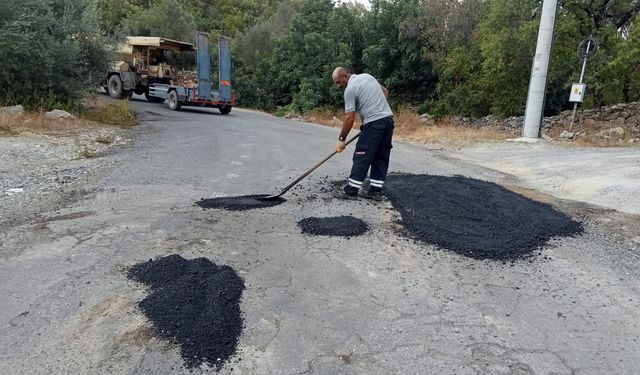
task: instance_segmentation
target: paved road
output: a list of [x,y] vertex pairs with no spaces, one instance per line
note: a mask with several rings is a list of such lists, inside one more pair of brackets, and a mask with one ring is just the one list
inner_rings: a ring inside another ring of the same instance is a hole
[[[333,147],[336,130],[284,120],[248,111],[235,111],[227,117],[205,109],[171,113],[165,106],[138,101],[133,103],[142,120],[130,145],[100,157],[112,164],[86,188],[92,192],[60,211],[43,213],[45,219],[6,229],[0,247],[0,374],[187,374],[177,348],[150,335],[149,325],[135,307],[146,291],[124,275],[128,266],[153,258],[176,253],[188,258],[204,256],[217,263],[233,266],[247,282],[241,305],[246,324],[236,357],[221,370],[222,374],[634,374],[640,373],[640,283],[637,235],[638,217],[518,189],[584,220],[587,232],[579,238],[556,240],[532,260],[507,263],[474,260],[407,240],[396,230],[397,215],[387,203],[337,202],[321,191],[325,180],[342,178],[349,166],[348,156],[340,155],[288,196],[289,201],[277,207],[246,212],[202,211],[192,204],[202,197],[274,192],[325,155]],[[391,166],[396,171],[450,175],[459,174],[499,182],[517,189],[518,179],[459,159],[448,152],[397,143]],[[373,230],[363,237],[348,239],[303,236],[295,223],[304,217],[352,214],[369,222]],[[192,373],[212,371],[203,367]]]

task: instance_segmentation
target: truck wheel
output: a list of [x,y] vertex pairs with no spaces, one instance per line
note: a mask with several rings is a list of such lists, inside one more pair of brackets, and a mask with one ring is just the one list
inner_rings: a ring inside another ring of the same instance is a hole
[[109,78],[108,83],[108,92],[111,97],[118,98],[122,98],[124,93],[122,81],[119,75],[118,74],[114,74]]
[[150,95],[148,91],[147,90],[144,94],[147,101],[153,103],[161,103],[165,101],[165,99],[163,98],[152,96]]
[[134,93],[138,95],[144,95],[147,90],[147,88],[145,86],[137,85],[134,90]]
[[230,106],[223,106],[225,107],[220,107],[219,110],[221,113],[225,115],[230,113],[232,109],[232,107]]
[[169,96],[168,100],[169,104],[169,108],[174,111],[176,111],[180,110],[181,104],[178,97],[176,90],[169,92]]

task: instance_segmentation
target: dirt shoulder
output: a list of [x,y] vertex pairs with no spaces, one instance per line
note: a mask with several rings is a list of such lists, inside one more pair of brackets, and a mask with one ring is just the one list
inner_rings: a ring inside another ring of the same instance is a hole
[[115,148],[125,144],[130,140],[131,132],[120,126],[107,125],[81,118],[70,118],[58,120],[45,119],[41,113],[26,113],[20,114],[0,114],[5,130],[0,138],[0,172],[2,176],[0,183],[0,228],[20,224],[45,212],[58,209],[93,193],[85,188],[91,179],[107,170],[113,162],[102,157]]
[[[571,125],[571,113],[567,112],[557,116],[544,118],[541,131],[542,138],[549,142],[570,146],[585,147],[640,147],[640,103],[630,103],[578,112],[574,126]],[[394,114],[396,139],[418,144],[432,144],[462,146],[471,145],[489,141],[501,141],[522,136],[523,117],[497,118],[493,116],[487,116],[480,118],[453,116],[436,120],[427,114],[419,115],[410,106],[397,109]],[[285,115],[286,118],[334,127],[341,128],[343,112],[339,108],[324,108],[307,113],[303,116]]]

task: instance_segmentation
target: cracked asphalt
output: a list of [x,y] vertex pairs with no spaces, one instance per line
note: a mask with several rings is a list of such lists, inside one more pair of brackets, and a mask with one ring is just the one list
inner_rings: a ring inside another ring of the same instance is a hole
[[[406,239],[397,222],[399,216],[387,202],[338,202],[322,189],[331,180],[345,177],[350,164],[348,154],[338,155],[286,196],[288,201],[276,207],[247,211],[202,210],[193,204],[202,198],[274,193],[331,151],[337,130],[285,120],[250,111],[235,110],[227,117],[212,110],[169,111],[166,106],[133,100],[132,105],[140,113],[141,125],[132,130],[133,141],[95,159],[102,173],[87,181],[86,194],[68,202],[63,209],[41,212],[38,217],[4,228],[0,236],[0,374],[184,374],[213,372],[213,368],[185,369],[177,347],[155,337],[136,305],[147,293],[142,286],[126,278],[128,266],[171,253],[187,258],[206,257],[217,264],[233,266],[244,279],[246,287],[241,304],[245,325],[236,356],[221,369],[220,374],[532,374],[579,375],[640,373],[640,217],[527,190],[518,178],[457,157],[454,151],[397,143],[392,158],[391,171],[467,176],[492,181],[544,202],[585,222],[584,236],[554,240],[530,259],[513,262],[478,261]],[[366,220],[371,230],[361,237],[348,238],[315,237],[302,234],[296,223],[303,218],[350,215]]]

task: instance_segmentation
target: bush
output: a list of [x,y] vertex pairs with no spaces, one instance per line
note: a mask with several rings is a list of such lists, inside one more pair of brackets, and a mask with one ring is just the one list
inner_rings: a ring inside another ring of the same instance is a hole
[[94,2],[87,0],[2,0],[0,4],[0,101],[9,104],[19,103],[29,107],[40,107],[44,109],[61,108],[71,109],[73,102],[95,87],[102,77],[110,56],[110,47],[115,45],[98,26],[99,22]]
[[128,104],[128,101],[123,100],[118,102],[115,104],[110,104],[106,106],[93,109],[84,113],[83,117],[91,121],[120,126],[124,128],[128,128],[137,124],[137,120],[134,112],[131,111]]

